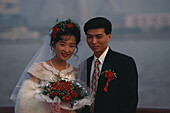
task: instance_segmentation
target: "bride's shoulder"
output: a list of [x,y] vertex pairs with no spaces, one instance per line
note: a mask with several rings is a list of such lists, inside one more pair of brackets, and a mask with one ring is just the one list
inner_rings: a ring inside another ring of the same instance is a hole
[[68,68],[69,70],[77,72],[77,68],[68,63]]
[[41,63],[35,63],[29,68],[28,68],[27,72],[32,75],[37,77],[38,78],[42,78],[44,72],[46,71],[43,65],[44,62],[39,62]]
[[39,62],[41,63],[34,63],[29,69],[28,67],[28,71],[33,70],[40,70],[44,68],[43,65],[44,62]]

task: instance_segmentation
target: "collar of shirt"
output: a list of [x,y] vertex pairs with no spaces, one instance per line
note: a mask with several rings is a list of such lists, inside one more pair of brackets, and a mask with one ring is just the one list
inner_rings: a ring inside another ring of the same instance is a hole
[[[105,51],[103,53],[98,59],[100,62],[99,67],[100,71],[101,71],[103,64],[104,60],[109,49],[109,47],[107,47]],[[90,81],[92,79],[92,75],[94,71],[94,64],[97,58],[94,54],[94,57],[92,63],[90,77]]]
[[[100,65],[103,65],[104,60],[109,49],[109,47],[107,47],[105,51],[103,53],[98,59],[100,62],[99,66]],[[96,60],[98,58],[94,55],[93,64]],[[100,70],[101,72],[101,69]]]

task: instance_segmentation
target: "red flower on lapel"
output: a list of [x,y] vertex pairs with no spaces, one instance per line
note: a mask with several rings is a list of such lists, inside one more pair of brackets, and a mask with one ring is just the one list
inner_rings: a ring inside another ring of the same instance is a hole
[[115,79],[116,77],[117,79],[116,73],[110,70],[108,71],[109,70],[105,71],[105,77],[109,78],[108,79],[106,85],[104,89],[105,92],[107,92],[109,83],[110,81]]

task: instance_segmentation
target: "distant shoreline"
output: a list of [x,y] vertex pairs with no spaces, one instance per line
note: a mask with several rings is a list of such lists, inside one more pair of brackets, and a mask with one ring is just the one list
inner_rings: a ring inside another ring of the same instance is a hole
[[118,34],[114,34],[114,31],[112,37],[116,39],[118,38],[121,39],[119,38],[125,39],[123,38],[130,39],[170,39],[170,33],[130,33]]
[[28,39],[18,39],[14,40],[10,39],[0,39],[0,44],[7,44],[11,43],[12,44],[17,44],[15,43],[20,44],[25,43],[23,44],[28,43],[43,43],[44,39],[40,38],[36,39],[30,39],[32,38]]
[[[147,40],[145,39],[150,40],[151,38],[151,40],[155,39],[156,40],[170,40],[170,33],[132,33],[134,34],[130,33],[114,34],[114,31],[112,34],[112,40]],[[1,39],[0,37],[0,44],[7,44],[12,43],[10,44],[15,43],[16,45],[16,43],[20,44],[19,43],[43,43],[44,39],[46,38],[44,37],[39,37],[41,38],[34,39],[30,38],[24,39],[19,38],[14,40],[15,39]]]

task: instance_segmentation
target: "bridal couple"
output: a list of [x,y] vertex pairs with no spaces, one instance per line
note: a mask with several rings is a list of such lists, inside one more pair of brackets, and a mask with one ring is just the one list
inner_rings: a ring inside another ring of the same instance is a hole
[[[11,97],[16,102],[15,107],[15,113],[80,113],[136,113],[136,109],[138,100],[138,78],[136,66],[134,61],[132,57],[113,51],[108,45],[111,38],[112,26],[111,22],[107,19],[103,17],[95,17],[86,22],[84,26],[84,31],[86,35],[86,39],[87,43],[90,48],[94,53],[91,57],[87,58],[84,62],[86,62],[85,66],[81,66],[85,63],[80,64],[81,67],[83,67],[84,73],[79,72],[79,67],[75,68],[72,64],[67,62],[74,56],[79,57],[81,60],[81,55],[76,55],[77,52],[82,50],[77,48],[80,41],[80,28],[78,24],[69,19],[64,21],[57,22],[52,28],[49,35],[40,49],[33,58],[28,65],[22,75]],[[51,111],[52,108],[57,106],[43,102],[38,101],[35,97],[35,93],[39,93],[39,85],[47,81],[51,81],[57,74],[64,78],[68,78],[69,80],[73,80],[78,79],[77,74],[82,75],[78,78],[85,82],[90,89],[90,94],[92,95],[93,101],[90,106],[83,106],[81,109],[72,111],[63,109],[59,107],[57,111]]]

